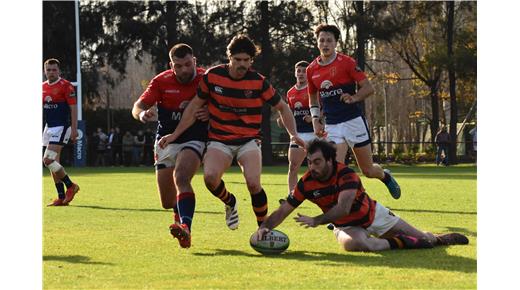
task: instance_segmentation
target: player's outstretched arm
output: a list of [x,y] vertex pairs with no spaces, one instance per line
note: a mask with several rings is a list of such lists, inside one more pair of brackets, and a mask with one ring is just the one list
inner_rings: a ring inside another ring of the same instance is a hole
[[338,203],[332,208],[324,214],[313,217],[302,215],[298,213],[297,217],[294,218],[296,222],[299,222],[301,226],[310,227],[315,227],[319,225],[326,224],[330,223],[350,213],[350,209],[355,198],[356,190],[345,190],[340,192],[338,198]]
[[298,137],[296,130],[296,123],[294,119],[294,117],[288,105],[282,100],[281,100],[273,107],[277,109],[282,119],[283,124],[285,127],[290,137],[291,141],[303,147],[305,147],[305,143],[302,139]]
[[170,134],[163,136],[159,141],[159,146],[164,149],[168,144],[174,141],[196,121],[197,117],[197,111],[201,108],[206,104],[206,100],[201,98],[196,95],[190,102],[186,108],[183,112],[181,119],[174,132]]
[[292,213],[295,208],[287,202],[285,202],[276,210],[261,224],[256,233],[256,236],[259,240],[266,234],[271,230],[276,227],[284,221],[290,213]]

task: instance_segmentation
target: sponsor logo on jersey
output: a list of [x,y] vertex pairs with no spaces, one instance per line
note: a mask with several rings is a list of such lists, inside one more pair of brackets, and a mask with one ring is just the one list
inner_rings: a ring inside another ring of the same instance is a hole
[[320,88],[323,89],[319,91],[321,99],[322,98],[326,98],[338,96],[343,94],[343,90],[340,88],[334,89],[330,89],[332,86],[332,82],[328,80],[326,80],[321,83]]
[[168,90],[165,90],[165,93],[180,93],[180,90],[176,89],[172,89]]
[[313,193],[313,196],[316,197],[317,197],[321,194],[319,190],[315,190]]
[[219,94],[223,94],[223,88],[219,86],[215,86],[214,88],[215,92],[217,92]]
[[244,96],[247,98],[251,98],[253,94],[254,93],[250,90],[245,90],[244,92]]
[[43,105],[43,108],[46,109],[56,109],[58,108],[58,104],[51,104],[47,103]]
[[316,74],[311,77],[313,79],[321,77],[320,76],[320,74]]
[[180,120],[182,117],[182,112],[172,112],[171,119],[176,121],[180,121]]
[[294,109],[301,109],[303,106],[301,102],[296,102],[294,107],[296,108]]
[[52,97],[48,95],[44,98],[45,102],[49,103],[52,102]]
[[304,116],[309,114],[309,110],[304,109],[302,110],[296,110],[295,109],[294,114],[295,118],[297,116]]

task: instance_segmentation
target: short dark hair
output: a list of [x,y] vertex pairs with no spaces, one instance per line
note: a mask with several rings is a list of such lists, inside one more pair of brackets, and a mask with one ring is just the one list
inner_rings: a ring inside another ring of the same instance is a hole
[[228,56],[229,56],[240,53],[246,53],[252,57],[252,58],[259,54],[260,50],[247,35],[243,34],[239,34],[235,36],[234,36],[230,42],[227,47],[227,52]]
[[180,43],[175,45],[170,49],[169,54],[170,59],[172,59],[174,57],[180,58],[184,58],[187,54],[193,55],[193,49],[188,45],[184,43]]
[[313,154],[319,150],[320,151],[321,151],[324,158],[327,161],[331,160],[334,161],[336,160],[336,149],[334,145],[324,140],[317,139],[313,139],[310,143],[307,144],[307,154]]
[[47,59],[44,63],[44,66],[51,64],[54,65],[54,64],[58,66],[59,67],[60,67],[60,63],[58,59],[53,58],[49,58],[51,59]]
[[315,34],[316,40],[319,36],[319,33],[323,31],[325,32],[329,32],[333,33],[334,37],[337,42],[340,38],[340,31],[338,27],[334,25],[325,24],[321,24],[317,26],[314,32]]
[[300,61],[296,63],[294,67],[296,68],[299,67],[303,67],[305,68],[310,64],[306,61]]

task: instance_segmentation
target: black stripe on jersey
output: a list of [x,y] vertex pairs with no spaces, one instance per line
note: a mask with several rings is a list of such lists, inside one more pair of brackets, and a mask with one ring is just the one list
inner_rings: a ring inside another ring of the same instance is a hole
[[272,106],[274,106],[278,104],[282,98],[281,97],[276,91],[274,95],[274,96],[266,102]]
[[[236,89],[232,88],[224,87],[220,85],[211,84],[209,85],[210,91],[211,92],[215,92],[215,86],[218,86],[222,88],[222,93],[219,93],[219,95],[231,98],[242,99],[255,99],[260,98],[261,91],[257,89],[246,89],[248,88],[240,89]],[[245,91],[250,91],[252,95],[245,96]]]
[[366,213],[363,217],[359,219],[348,223],[349,226],[360,226],[368,222],[370,218],[370,214],[372,207],[372,203],[369,203],[369,207]]
[[210,119],[211,119],[221,124],[226,125],[230,125],[239,127],[243,127],[256,129],[260,129],[261,127],[261,123],[246,123],[242,120],[241,119],[235,120],[223,120],[219,118],[214,115],[210,114]]
[[359,183],[357,182],[350,182],[346,183],[339,187],[339,191],[341,191],[351,189],[358,189],[359,185]]
[[212,98],[210,98],[210,102],[218,109],[222,112],[227,113],[233,113],[239,115],[261,115],[262,113],[262,107],[253,107],[249,108],[243,107],[231,107],[221,104],[220,104],[215,100]]
[[[316,200],[318,198],[324,197],[329,195],[333,195],[337,193],[337,187],[334,185],[330,185],[330,186],[313,190],[310,190],[303,193],[306,199],[312,200]],[[314,196],[315,191],[316,192],[320,192],[318,196]]]
[[363,192],[359,197],[355,199],[352,205],[350,212],[354,212],[359,210],[363,202],[363,201],[366,197],[366,193]]

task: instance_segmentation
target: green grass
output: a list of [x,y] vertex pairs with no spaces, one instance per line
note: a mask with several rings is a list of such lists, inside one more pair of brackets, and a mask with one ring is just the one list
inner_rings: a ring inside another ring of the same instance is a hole
[[[315,215],[321,213],[315,205],[305,202],[278,228],[290,236],[291,244],[288,250],[279,256],[262,256],[250,248],[248,240],[257,227],[242,175],[237,167],[231,168],[224,176],[228,189],[237,195],[239,203],[240,227],[235,231],[228,230],[225,224],[223,205],[205,189],[201,173],[195,176],[193,182],[197,198],[196,211],[193,224],[192,247],[188,250],[179,248],[177,241],[172,239],[168,230],[173,215],[160,207],[153,168],[116,168],[70,169],[69,174],[74,181],[80,184],[81,190],[69,207],[44,207],[43,250],[44,289],[145,288],[194,289],[346,289],[374,288],[399,289],[458,289],[477,288],[476,166],[443,167],[427,166],[390,166],[402,188],[402,199],[393,200],[379,181],[362,177],[363,184],[370,195],[416,227],[437,233],[456,231],[469,235],[470,244],[466,246],[441,247],[425,250],[388,251],[376,253],[348,253],[340,249],[332,233],[324,226],[306,230],[291,219],[297,212]],[[269,198],[270,213],[277,207],[278,199],[286,196],[286,167],[264,167],[262,181]],[[44,170],[42,207],[55,197],[55,189],[48,172]]]

